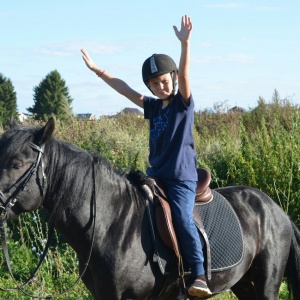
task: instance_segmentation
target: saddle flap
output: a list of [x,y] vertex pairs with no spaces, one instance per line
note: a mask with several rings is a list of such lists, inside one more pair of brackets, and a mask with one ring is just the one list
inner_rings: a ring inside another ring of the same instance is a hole
[[155,213],[156,217],[157,227],[160,237],[169,248],[173,249],[177,257],[181,256],[180,255],[180,252],[176,235],[173,225],[172,221],[171,210],[168,202],[162,198],[158,196],[157,197],[158,201],[158,205],[156,205]]

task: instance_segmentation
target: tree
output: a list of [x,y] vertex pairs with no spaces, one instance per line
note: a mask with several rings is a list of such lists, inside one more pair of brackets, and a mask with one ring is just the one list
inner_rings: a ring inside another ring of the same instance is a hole
[[11,80],[7,78],[2,74],[0,72],[0,124],[4,125],[5,127],[8,123],[9,125],[10,116],[13,116],[16,120],[17,118],[17,100],[16,93],[12,84]]
[[36,120],[41,120],[46,121],[49,117],[54,116],[61,120],[65,120],[72,117],[72,111],[71,104],[73,100],[69,94],[69,91],[64,80],[61,77],[58,71],[54,70],[47,75],[40,83],[38,86],[34,87],[34,106],[26,109],[33,114]]

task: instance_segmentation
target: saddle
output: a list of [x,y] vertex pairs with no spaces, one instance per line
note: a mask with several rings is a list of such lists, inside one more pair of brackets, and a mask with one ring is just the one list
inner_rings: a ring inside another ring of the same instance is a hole
[[210,172],[206,169],[202,168],[198,168],[197,170],[198,178],[196,190],[196,193],[195,202],[200,202],[205,203],[211,201],[213,197],[212,194],[211,190],[209,186],[211,181],[211,176]]
[[[180,250],[175,231],[173,225],[171,211],[168,201],[168,198],[166,194],[163,186],[159,180],[150,179],[152,185],[151,189],[154,195],[153,200],[155,207],[155,216],[158,232],[163,242],[170,248],[174,251],[178,259],[178,262],[181,263],[181,257]],[[211,175],[209,171],[202,168],[197,169],[198,176],[198,180],[196,190],[195,202],[200,203],[206,203],[212,200],[213,198],[211,190],[209,187],[211,180]],[[210,264],[210,251],[209,242],[203,226],[201,218],[196,209],[194,209],[194,219],[195,223],[202,235],[206,243],[207,255],[207,261],[208,267]]]

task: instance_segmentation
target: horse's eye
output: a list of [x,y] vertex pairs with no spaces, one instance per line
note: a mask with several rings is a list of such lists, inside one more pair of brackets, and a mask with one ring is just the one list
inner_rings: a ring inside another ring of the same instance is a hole
[[23,166],[21,162],[14,162],[11,164],[11,168],[15,169],[19,169]]
[[21,163],[16,163],[12,165],[12,168],[15,169],[19,169],[23,166],[22,165]]

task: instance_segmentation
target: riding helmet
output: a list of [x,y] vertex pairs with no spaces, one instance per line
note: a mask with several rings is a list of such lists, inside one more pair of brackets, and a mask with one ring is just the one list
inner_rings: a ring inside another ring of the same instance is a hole
[[142,67],[142,75],[144,83],[147,85],[148,80],[156,76],[157,76],[173,72],[178,70],[174,61],[170,56],[163,54],[153,54],[152,56],[146,59]]

